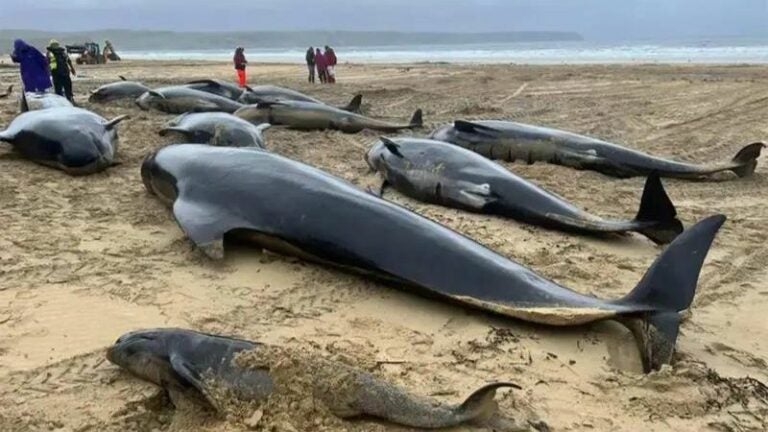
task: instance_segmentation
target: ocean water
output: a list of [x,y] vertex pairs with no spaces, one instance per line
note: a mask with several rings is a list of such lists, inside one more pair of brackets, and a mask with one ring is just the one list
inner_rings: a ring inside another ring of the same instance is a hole
[[[657,43],[643,42],[620,43],[564,42],[494,44],[411,46],[365,47],[335,47],[340,62],[365,63],[402,63],[425,62],[478,63],[561,64],[628,63],[706,63],[728,64],[745,63],[768,63],[768,39],[762,40],[711,41],[705,40]],[[188,60],[230,60],[233,53],[229,50],[198,51],[127,51],[119,53],[126,59]],[[303,63],[305,48],[272,50],[266,49],[250,49],[246,48],[246,54],[250,62],[274,62]]]

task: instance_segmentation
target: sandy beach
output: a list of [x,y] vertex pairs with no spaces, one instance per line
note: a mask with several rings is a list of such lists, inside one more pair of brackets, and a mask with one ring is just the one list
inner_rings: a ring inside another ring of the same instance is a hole
[[[88,91],[123,76],[155,86],[203,78],[235,79],[229,63],[186,61],[127,61],[100,66],[80,66],[74,85],[78,103],[108,118],[127,113],[132,117],[120,125],[119,165],[88,177],[75,177],[23,160],[6,146],[0,146],[0,431],[301,431],[308,430],[403,431],[407,429],[367,420],[326,422],[310,410],[268,409],[260,422],[225,419],[184,407],[175,410],[154,388],[107,363],[103,351],[123,332],[146,327],[184,327],[313,351],[358,366],[420,394],[450,403],[462,401],[472,390],[490,381],[511,381],[523,387],[497,396],[502,412],[521,421],[544,421],[552,431],[763,431],[768,427],[768,308],[768,162],[764,154],[754,175],[740,180],[727,175],[715,182],[668,180],[663,182],[686,227],[715,212],[729,216],[705,263],[695,301],[682,326],[674,365],[645,376],[633,339],[627,330],[611,321],[572,329],[532,325],[425,299],[358,276],[232,244],[223,263],[211,262],[191,245],[161,202],[146,193],[138,169],[147,153],[181,138],[156,134],[173,115],[141,111],[131,103],[100,105],[87,103]],[[253,64],[248,71],[250,84],[283,84],[341,106],[361,92],[367,116],[406,121],[416,108],[423,108],[426,127],[418,135],[455,119],[509,119],[572,130],[684,161],[708,162],[731,159],[743,145],[768,138],[768,66],[625,65],[541,66],[416,64],[339,66],[337,86],[307,85],[303,65]],[[603,298],[618,298],[632,289],[662,249],[641,236],[594,238],[560,233],[507,220],[422,204],[388,189],[385,197],[446,225],[568,287]],[[632,217],[637,211],[644,178],[622,179],[546,164],[503,163],[508,168],[599,216]],[[266,132],[268,149],[320,168],[362,187],[379,183],[362,158],[377,133],[301,132],[273,129]],[[0,128],[4,128],[18,113],[16,95],[0,101]],[[0,67],[0,89],[18,83],[16,69]],[[483,430],[465,426],[455,431]]]

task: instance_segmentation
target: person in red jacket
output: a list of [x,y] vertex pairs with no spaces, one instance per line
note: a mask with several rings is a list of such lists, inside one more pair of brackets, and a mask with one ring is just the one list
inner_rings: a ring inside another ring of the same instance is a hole
[[335,74],[335,67],[337,63],[337,58],[334,50],[330,47],[326,45],[325,48],[325,55],[327,66],[326,71],[327,69],[327,83],[336,83]]
[[247,61],[244,54],[244,47],[237,47],[233,59],[238,81],[240,87],[245,87],[247,79],[246,78],[246,69]]
[[315,55],[315,62],[319,78],[322,84],[327,82],[327,62],[324,54],[322,53],[320,48],[317,48]]

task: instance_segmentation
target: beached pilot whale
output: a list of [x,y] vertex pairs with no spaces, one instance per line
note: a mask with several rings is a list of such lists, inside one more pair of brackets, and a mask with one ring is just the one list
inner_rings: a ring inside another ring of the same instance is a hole
[[621,177],[646,176],[655,171],[661,176],[688,179],[702,178],[723,171],[731,171],[740,177],[751,175],[757,166],[757,159],[765,146],[764,142],[755,142],[744,147],[729,161],[705,164],[693,164],[665,159],[601,140],[565,131],[515,122],[490,120],[472,121],[457,120],[453,123],[439,128],[430,135],[432,139],[449,142],[471,150],[491,159],[500,159],[510,161],[520,160],[530,162],[543,161],[579,169],[594,170],[610,176]]
[[88,100],[91,102],[101,103],[124,99],[134,99],[151,90],[152,89],[139,82],[127,80],[124,76],[118,76],[122,80],[103,85],[92,91]]
[[164,128],[160,130],[159,135],[164,136],[171,132],[181,133],[187,140],[186,142],[193,143],[208,144],[220,146],[245,147],[253,147],[265,148],[264,142],[263,131],[271,126],[267,124],[255,125],[231,114],[216,112],[210,113],[187,113],[175,118],[167,123]]
[[72,175],[84,175],[101,171],[114,164],[118,140],[116,125],[128,116],[120,116],[108,121],[95,113],[75,107],[63,107],[31,111],[17,116],[5,130],[0,132],[0,140],[12,144],[13,148],[26,158],[38,163],[60,169]]
[[247,105],[235,112],[236,116],[255,123],[269,123],[273,125],[284,125],[292,129],[307,130],[337,130],[347,133],[356,133],[366,129],[390,132],[406,129],[421,128],[423,123],[421,108],[416,111],[408,124],[396,124],[371,118],[318,103],[295,101],[276,101],[274,102],[264,102],[253,105]]
[[140,170],[146,189],[172,208],[174,217],[186,235],[211,258],[222,258],[225,235],[241,237],[265,249],[380,278],[412,291],[530,322],[559,326],[578,325],[605,319],[619,319],[635,332],[645,369],[655,369],[670,361],[678,334],[679,312],[691,306],[703,261],[718,230],[725,220],[723,215],[705,219],[678,236],[654,262],[638,285],[627,296],[613,300],[604,300],[570,290],[442,225],[364,191],[345,181],[302,163],[271,153],[257,150],[184,144],[165,147],[146,158]]
[[414,395],[367,372],[341,363],[244,340],[195,332],[190,330],[168,328],[133,331],[122,336],[107,351],[107,359],[138,377],[163,387],[171,393],[172,399],[181,394],[194,401],[224,412],[234,396],[236,402],[266,402],[270,395],[287,392],[281,379],[296,379],[307,385],[305,396],[323,403],[333,415],[342,418],[369,416],[406,426],[434,429],[469,423],[491,426],[496,430],[522,430],[510,427],[512,423],[498,415],[494,397],[497,390],[504,387],[521,388],[513,383],[496,383],[485,385],[470,395],[461,405],[447,405],[428,398]]
[[[326,103],[315,98],[291,89],[272,85],[261,85],[247,88],[240,97],[239,102],[246,104],[256,104],[265,102],[287,100],[310,102],[327,105]],[[339,109],[355,113],[360,113],[362,101],[362,95],[356,94],[347,106],[339,107]]]
[[477,153],[440,141],[410,138],[382,138],[367,153],[367,162],[372,169],[379,172],[384,179],[383,186],[388,184],[404,194],[423,201],[482,213],[499,215],[528,223],[561,230],[595,234],[617,232],[637,231],[659,244],[669,243],[683,231],[683,226],[676,216],[676,210],[666,193],[657,174],[651,174],[646,182],[637,216],[632,220],[606,220],[583,211],[561,197],[538,186]]
[[153,108],[167,113],[178,114],[182,114],[188,112],[222,112],[233,113],[244,105],[225,97],[184,86],[170,86],[151,90],[146,92],[136,99],[136,103],[141,109],[146,110]]

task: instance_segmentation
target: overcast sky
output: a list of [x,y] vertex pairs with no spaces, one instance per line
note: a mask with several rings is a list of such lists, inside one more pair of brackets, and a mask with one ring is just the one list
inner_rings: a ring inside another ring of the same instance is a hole
[[768,36],[768,0],[0,0],[0,28],[17,28],[64,31],[116,28],[192,31],[273,30],[374,30],[471,32],[525,30],[553,30],[576,31],[588,39],[599,40],[612,39],[705,37],[731,35],[736,36]]

